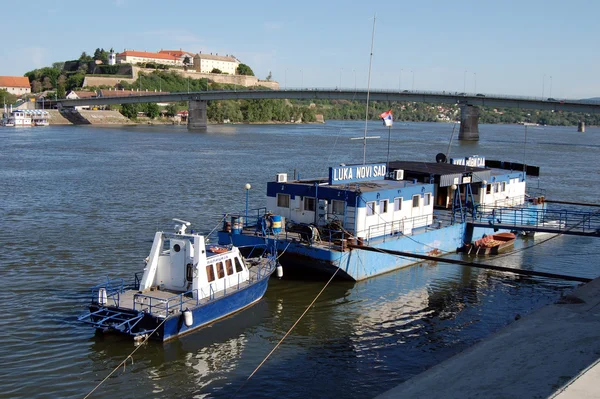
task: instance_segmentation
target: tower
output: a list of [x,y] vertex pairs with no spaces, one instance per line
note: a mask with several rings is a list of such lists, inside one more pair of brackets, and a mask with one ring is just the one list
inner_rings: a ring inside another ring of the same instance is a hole
[[111,47],[110,53],[109,51],[109,55],[108,64],[111,65],[115,65],[116,63],[116,55],[113,49]]

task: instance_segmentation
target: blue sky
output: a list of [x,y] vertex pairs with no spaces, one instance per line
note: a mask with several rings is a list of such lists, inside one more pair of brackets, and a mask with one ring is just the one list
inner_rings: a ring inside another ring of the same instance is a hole
[[21,75],[30,70],[60,61],[78,58],[82,51],[92,53],[97,47],[119,51],[126,49],[153,51],[182,48],[187,51],[232,54],[251,67],[260,79],[270,74],[284,87],[328,87],[361,88],[367,88],[373,14],[377,15],[371,81],[371,88],[459,91],[564,98],[583,98],[600,96],[600,28],[597,19],[600,14],[600,0],[447,1],[430,0],[412,1],[265,1],[251,2],[107,0],[103,2],[79,2],[56,0],[52,2],[35,2],[25,7],[23,2],[6,2],[2,7],[3,19],[2,23],[4,40],[0,50],[0,75]]

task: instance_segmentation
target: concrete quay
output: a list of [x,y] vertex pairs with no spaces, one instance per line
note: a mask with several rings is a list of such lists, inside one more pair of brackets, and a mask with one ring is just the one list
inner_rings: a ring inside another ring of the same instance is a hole
[[390,390],[378,396],[377,399],[398,398],[554,398],[560,399],[583,398],[600,398],[600,277],[577,288],[554,304],[542,308],[514,322],[483,341]]

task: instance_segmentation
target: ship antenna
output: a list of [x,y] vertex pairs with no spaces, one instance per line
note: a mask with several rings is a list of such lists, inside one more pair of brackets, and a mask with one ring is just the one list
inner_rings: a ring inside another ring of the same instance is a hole
[[363,141],[363,165],[367,164],[366,163],[366,152],[367,130],[368,118],[369,110],[370,88],[371,77],[372,61],[373,55],[374,39],[376,19],[376,14],[374,14],[373,23],[372,35],[372,39],[370,53],[369,69],[368,74],[367,96],[366,100],[367,104],[366,106],[365,125]]

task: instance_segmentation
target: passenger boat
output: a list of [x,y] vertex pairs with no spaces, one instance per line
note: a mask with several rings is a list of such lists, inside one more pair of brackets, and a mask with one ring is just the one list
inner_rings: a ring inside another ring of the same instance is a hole
[[[386,251],[399,251],[420,255],[436,256],[457,251],[463,244],[494,233],[493,224],[500,209],[504,221],[512,218],[522,224],[533,224],[546,203],[530,201],[525,195],[526,185],[526,171],[487,167],[485,157],[473,156],[446,161],[445,157],[436,157],[436,162],[393,161],[379,164],[345,165],[330,167],[328,177],[289,180],[286,173],[278,173],[273,181],[267,183],[265,207],[230,213],[231,218],[218,233],[219,243],[223,245],[250,246],[265,242],[278,247],[281,254],[280,262],[286,271],[311,276],[323,274],[359,281],[417,263],[414,258],[389,255]],[[471,221],[479,221],[475,228]]]
[[148,337],[155,340],[166,341],[193,331],[251,306],[262,298],[267,288],[269,278],[277,266],[276,253],[263,250],[254,257],[244,258],[236,246],[211,246],[206,244],[206,237],[187,230],[191,223],[174,218],[179,223],[175,233],[157,231],[141,277],[136,273],[134,285],[126,286],[122,279],[108,279],[92,288],[92,300],[87,313],[77,318],[101,331],[113,331],[133,337],[138,340]]
[[2,122],[2,126],[13,127],[45,126],[49,126],[49,112],[44,110],[23,110],[17,109],[13,110],[11,105],[10,111],[5,110]]
[[509,232],[496,233],[498,234],[487,235],[473,242],[468,244],[461,248],[461,251],[468,254],[481,255],[492,255],[497,254],[506,249],[514,245],[516,238],[516,234]]

